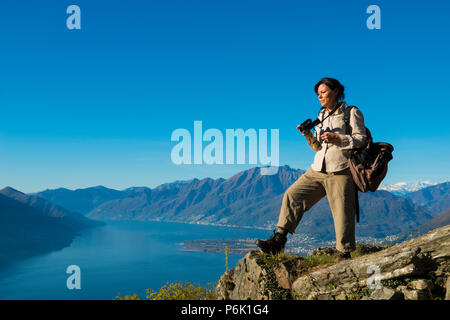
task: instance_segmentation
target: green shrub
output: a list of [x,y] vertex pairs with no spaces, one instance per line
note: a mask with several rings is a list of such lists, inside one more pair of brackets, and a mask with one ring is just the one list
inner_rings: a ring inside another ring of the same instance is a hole
[[[210,284],[210,288],[200,285],[196,286],[188,281],[178,282],[170,283],[168,282],[157,291],[150,289],[146,289],[146,299],[151,300],[210,300],[215,299],[214,290]],[[142,300],[137,294],[127,295],[124,297],[119,294],[116,298],[118,300]]]

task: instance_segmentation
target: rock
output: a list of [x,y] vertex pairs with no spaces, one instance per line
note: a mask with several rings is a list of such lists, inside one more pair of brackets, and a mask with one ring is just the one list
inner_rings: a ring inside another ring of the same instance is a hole
[[450,276],[447,277],[446,286],[446,291],[445,300],[450,300]]
[[[431,300],[432,298],[431,290],[430,289],[432,285],[431,284],[428,280],[424,280],[424,282],[420,282],[419,284],[414,284],[414,282],[418,282],[423,280],[417,280],[418,281],[414,281],[410,284],[413,289],[411,289],[406,286],[399,286],[395,289],[403,293],[405,301],[406,300]],[[422,290],[418,289],[420,287],[424,288]]]
[[[341,262],[326,268],[311,272],[298,278],[293,285],[293,289],[297,297],[304,299],[314,299],[321,294],[327,294],[334,297],[341,293],[330,289],[329,285],[332,281],[334,287],[346,292],[348,296],[354,295],[354,287],[367,287],[368,281],[373,280],[391,280],[404,277],[425,275],[431,272],[441,274],[450,268],[450,225],[432,231],[425,235],[372,254]],[[379,275],[375,274],[378,269]]]
[[403,289],[402,292],[404,296],[405,300],[431,300],[432,298],[431,294],[429,291],[425,290],[415,290]]
[[290,291],[292,284],[289,278],[290,278],[289,273],[285,265],[284,264],[280,264],[280,265],[273,269],[277,280],[281,287]]
[[264,287],[264,280],[267,274],[263,267],[257,251],[252,251],[239,261],[234,269],[229,270],[222,275],[216,288],[216,295],[217,299],[232,299],[230,300],[243,299],[245,300],[250,299],[255,300],[270,299],[270,296],[263,295]]
[[400,285],[402,286],[399,286],[395,289],[402,292],[405,290],[408,290],[408,287],[404,285]]
[[[385,247],[376,245],[368,244],[357,244],[356,246],[355,253],[363,254],[367,254],[377,252],[382,250],[386,248]],[[310,254],[313,256],[325,255],[328,256],[336,256],[336,258],[339,254],[339,251],[334,248],[324,247],[323,249],[322,247],[315,250]]]
[[345,300],[349,297],[343,292],[341,293],[336,296],[335,297],[336,300]]
[[420,279],[411,282],[411,288],[417,290],[424,290],[429,291],[433,289],[433,285],[431,282],[431,281],[424,279]]
[[312,252],[311,255],[316,256],[320,255],[335,256],[339,254],[339,252],[334,248],[325,247],[323,248],[320,247]]
[[380,287],[382,288],[375,289],[375,290],[370,296],[371,299],[376,300],[402,300],[403,298],[403,293],[399,291],[386,287]]
[[[290,292],[292,297],[299,299],[363,299],[399,299],[404,297],[408,299],[427,299],[432,298],[430,292],[432,285],[429,280],[416,280],[411,283],[411,287],[389,288],[388,284],[397,282],[407,277],[418,277],[422,278],[441,277],[450,271],[450,225],[429,232],[422,236],[383,250],[340,262],[312,268],[305,268],[305,257],[290,258],[286,257],[287,261],[272,259],[273,265],[269,269],[264,261],[266,256],[259,252],[254,251],[249,253],[237,263],[235,268],[226,272],[219,281],[216,291],[219,299],[278,299],[282,296],[286,297],[285,292]],[[323,248],[319,250],[325,255],[334,255],[334,251]],[[450,299],[449,283],[447,279],[447,298]],[[374,289],[368,284],[379,284]]]
[[424,279],[420,279],[411,282],[411,287],[416,290],[431,290],[433,287],[433,283],[432,285],[431,281]]

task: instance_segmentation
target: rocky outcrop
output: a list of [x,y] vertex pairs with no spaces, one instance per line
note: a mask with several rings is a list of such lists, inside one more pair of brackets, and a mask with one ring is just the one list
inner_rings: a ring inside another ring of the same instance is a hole
[[326,299],[336,299],[340,300],[353,299],[375,300],[398,299],[414,300],[433,299],[450,299],[448,290],[450,270],[450,225],[429,232],[422,236],[382,250],[374,253],[363,254],[348,260],[337,261],[332,254],[322,250],[310,257],[300,257],[280,255],[276,256],[266,255],[256,251],[249,252],[246,256],[239,261],[234,269],[229,270],[222,275],[216,288],[216,296],[220,299],[305,299],[309,300]]

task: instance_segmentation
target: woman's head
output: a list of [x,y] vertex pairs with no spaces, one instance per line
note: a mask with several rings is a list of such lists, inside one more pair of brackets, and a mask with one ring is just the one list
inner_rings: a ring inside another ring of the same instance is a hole
[[320,102],[323,107],[332,108],[338,102],[342,101],[345,97],[344,91],[344,87],[338,80],[331,78],[324,78],[317,82],[314,88],[315,91],[318,96]]

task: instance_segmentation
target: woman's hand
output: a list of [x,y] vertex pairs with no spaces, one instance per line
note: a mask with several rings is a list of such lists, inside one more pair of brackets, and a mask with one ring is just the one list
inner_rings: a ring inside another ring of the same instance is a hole
[[320,137],[322,140],[328,143],[339,144],[342,142],[340,137],[337,133],[329,132],[324,132]]

